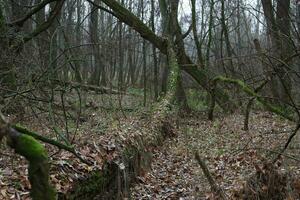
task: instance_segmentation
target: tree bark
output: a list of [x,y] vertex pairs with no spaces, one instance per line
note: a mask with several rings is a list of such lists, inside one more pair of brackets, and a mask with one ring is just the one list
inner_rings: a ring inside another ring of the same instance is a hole
[[[269,38],[271,49],[271,55],[277,59],[283,60],[291,55],[292,51],[292,42],[290,36],[291,27],[290,22],[289,14],[290,10],[290,0],[277,0],[277,12],[275,17],[273,5],[271,0],[261,0],[263,8],[264,14],[267,24],[267,33],[270,39]],[[278,101],[289,102],[290,100],[289,98],[291,90],[291,81],[289,73],[289,69],[279,65],[278,60],[270,60],[273,67],[273,70],[276,76],[272,76],[272,83],[277,90],[273,90],[273,95]]]
[[[167,44],[166,46],[167,41],[163,38],[158,36],[154,33],[141,21],[135,15],[130,12],[119,3],[114,0],[100,0],[103,2],[113,10],[116,17],[125,23],[130,26],[139,33],[142,37],[150,42],[156,46],[162,53],[166,54],[167,50]],[[209,88],[206,80],[210,80],[205,70],[199,69],[197,67],[186,54],[185,49],[179,49],[178,54],[178,60],[180,63],[181,69],[185,71],[192,77],[197,81],[197,83],[201,85],[204,89],[209,90]],[[237,106],[232,102],[230,101],[228,95],[221,89],[217,87],[216,92],[217,101],[221,107],[225,110],[233,110]]]

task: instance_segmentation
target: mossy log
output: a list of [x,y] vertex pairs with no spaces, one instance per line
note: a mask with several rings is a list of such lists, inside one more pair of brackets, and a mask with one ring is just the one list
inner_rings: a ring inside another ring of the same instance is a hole
[[31,184],[31,189],[30,194],[33,200],[52,200],[56,199],[56,193],[54,189],[49,182],[49,171],[50,165],[49,165],[47,152],[43,146],[36,140],[32,137],[24,134],[22,134],[11,128],[8,143],[14,149],[16,153],[25,157],[29,161],[28,174],[29,180]]
[[[234,84],[242,89],[244,92],[252,97],[253,97],[260,103],[268,110],[290,121],[291,121],[295,122],[296,120],[294,117],[285,112],[279,107],[272,104],[266,101],[263,97],[258,94],[253,90],[245,83],[242,81],[238,79],[233,79],[221,76],[218,76],[212,80],[213,84],[213,87],[216,87],[217,83],[221,81],[222,82],[228,83],[230,84]],[[211,106],[210,109],[212,109],[208,112],[213,113],[214,107],[215,106]],[[214,105],[216,103],[212,102],[210,102]],[[216,98],[211,98],[214,99]]]
[[[174,136],[171,124],[166,121],[160,123],[156,128],[157,133],[154,138],[149,139],[148,137],[140,136],[136,138],[136,142],[134,145],[130,145],[124,148],[119,158],[113,161],[105,163],[102,169],[93,172],[84,179],[77,181],[72,190],[60,198],[66,200],[74,200],[78,199],[83,200],[99,199],[106,200],[123,199],[126,197],[130,197],[130,186],[137,181],[136,177],[146,172],[151,167],[152,155],[151,149],[154,147],[161,146],[166,138]],[[143,129],[142,131],[147,131]]]
[[10,147],[14,149],[16,153],[26,158],[29,163],[28,170],[28,175],[31,186],[30,194],[33,200],[52,200],[56,199],[56,193],[54,189],[49,182],[49,165],[47,152],[42,144],[40,144],[37,140],[30,136],[19,132],[8,124],[2,115],[0,113],[0,136],[3,137],[3,136],[7,138],[7,142]]
[[105,163],[103,169],[94,172],[84,180],[80,180],[69,193],[64,196],[64,199],[79,199],[83,200],[98,199],[121,199],[130,196],[130,185],[135,182],[136,177],[145,171],[150,167],[151,159],[152,159],[151,152],[152,147],[161,146],[166,137],[170,137],[174,135],[171,124],[168,122],[167,118],[170,113],[170,105],[174,101],[178,77],[179,75],[179,67],[174,49],[173,48],[172,44],[168,43],[168,62],[170,69],[170,75],[168,81],[167,92],[163,98],[153,107],[153,111],[150,117],[151,127],[142,126],[138,130],[134,127],[128,127],[128,130],[135,130],[139,134],[135,134],[135,142],[125,147],[124,148],[117,159],[113,161]]
[[75,82],[66,81],[62,81],[57,79],[51,79],[52,83],[63,86],[67,86],[71,88],[79,88],[83,90],[89,91],[93,91],[100,94],[116,94],[120,95],[120,94],[124,95],[127,93],[106,87],[102,87],[93,85],[84,84]]
[[76,157],[82,162],[89,165],[90,163],[86,160],[81,157],[76,151],[74,147],[70,145],[71,144],[66,145],[57,141],[43,136],[30,130],[29,130],[22,126],[18,124],[14,125],[11,126],[16,130],[21,133],[32,137],[37,140],[41,141],[45,143],[50,144],[57,147],[58,148],[67,151],[71,153]]
[[84,180],[80,180],[69,193],[64,196],[64,199],[78,199],[82,200],[99,199],[121,199],[126,196],[129,196],[130,185],[135,182],[135,178],[145,170],[149,168],[152,159],[151,153],[133,146],[130,146],[125,148],[119,162],[107,162],[101,170],[95,171],[86,178]]

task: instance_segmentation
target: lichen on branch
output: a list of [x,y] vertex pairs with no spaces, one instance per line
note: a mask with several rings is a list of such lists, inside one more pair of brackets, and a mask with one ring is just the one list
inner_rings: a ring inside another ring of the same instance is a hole
[[217,87],[216,86],[219,81],[227,83],[234,84],[241,88],[245,93],[253,97],[266,108],[270,111],[282,117],[291,121],[296,121],[294,118],[282,110],[281,108],[274,105],[266,101],[263,97],[258,94],[253,90],[245,83],[242,81],[238,79],[233,79],[222,76],[218,76],[212,80],[213,84],[213,87]]

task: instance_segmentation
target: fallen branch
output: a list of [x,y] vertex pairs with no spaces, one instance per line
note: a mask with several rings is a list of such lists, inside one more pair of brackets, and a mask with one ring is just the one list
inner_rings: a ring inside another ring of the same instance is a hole
[[210,185],[212,192],[216,193],[218,197],[219,197],[224,200],[226,199],[226,197],[223,191],[215,182],[209,171],[207,166],[206,166],[205,162],[200,156],[198,152],[195,152],[195,158],[200,166],[202,170]]
[[74,148],[74,147],[63,144],[55,140],[45,137],[44,137],[39,134],[29,130],[19,125],[13,125],[12,127],[17,130],[17,131],[26,135],[28,135],[32,137],[45,143],[47,143],[57,147],[57,148],[65,150],[71,153],[82,162],[86,164],[90,165],[91,163],[84,159],[78,154]]
[[[283,111],[278,107],[269,103],[266,101],[265,101],[263,97],[259,95],[254,91],[247,85],[242,81],[238,79],[233,79],[221,76],[217,76],[217,77],[213,79],[213,88],[215,88],[218,82],[221,81],[227,83],[234,84],[238,86],[247,94],[253,97],[266,108],[270,111],[284,118],[294,122],[296,121],[294,118]],[[210,112],[213,112],[213,108],[212,106],[212,111]],[[210,102],[213,103],[215,102]]]
[[298,131],[300,128],[300,123],[298,123],[298,124],[293,132],[289,137],[284,147],[273,162],[274,163],[277,161],[288,147],[292,140],[296,135]]
[[84,90],[97,92],[101,94],[120,94],[124,95],[126,93],[116,90],[105,87],[102,87],[93,85],[89,85],[75,82],[63,81],[55,79],[53,80],[52,80],[54,84],[69,86],[73,88],[79,88]]

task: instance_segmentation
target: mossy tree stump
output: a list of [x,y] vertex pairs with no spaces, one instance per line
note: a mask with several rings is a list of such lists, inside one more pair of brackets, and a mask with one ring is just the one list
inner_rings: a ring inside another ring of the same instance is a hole
[[54,189],[49,182],[49,171],[50,165],[49,165],[47,152],[43,145],[31,136],[23,134],[10,127],[10,125],[5,121],[4,117],[0,113],[0,139],[5,136],[7,139],[8,145],[15,150],[16,153],[26,158],[29,163],[28,170],[28,177],[31,185],[31,189],[30,194],[33,200],[56,200],[56,193]]

